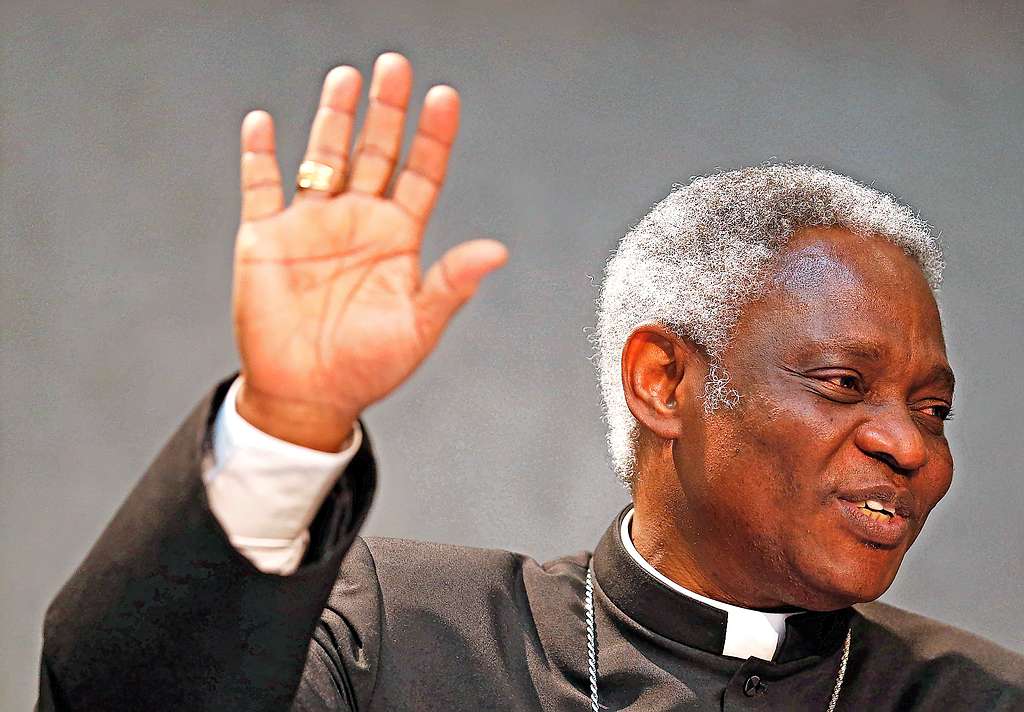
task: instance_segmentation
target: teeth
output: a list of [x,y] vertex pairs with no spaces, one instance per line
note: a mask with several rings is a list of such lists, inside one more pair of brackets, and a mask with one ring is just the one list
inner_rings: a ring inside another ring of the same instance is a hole
[[868,516],[879,521],[884,521],[893,516],[893,512],[886,509],[880,502],[873,500],[864,501],[856,503]]

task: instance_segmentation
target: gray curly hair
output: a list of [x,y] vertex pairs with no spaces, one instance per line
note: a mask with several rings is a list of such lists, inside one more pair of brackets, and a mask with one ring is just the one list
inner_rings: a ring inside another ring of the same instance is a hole
[[811,166],[785,164],[753,167],[697,178],[686,186],[678,185],[626,234],[606,264],[604,281],[598,298],[597,323],[593,341],[608,431],[607,440],[616,475],[629,487],[634,479],[637,424],[626,404],[621,379],[621,353],[627,339],[638,326],[658,323],[701,346],[709,358],[710,371],[705,387],[705,407],[709,412],[721,405],[733,406],[740,395],[728,387],[728,377],[717,358],[728,343],[742,306],[758,297],[767,284],[769,267],[796,229],[839,226],[859,235],[879,235],[901,247],[919,263],[932,289],[937,290],[943,266],[941,248],[925,222],[892,197],[834,172]]

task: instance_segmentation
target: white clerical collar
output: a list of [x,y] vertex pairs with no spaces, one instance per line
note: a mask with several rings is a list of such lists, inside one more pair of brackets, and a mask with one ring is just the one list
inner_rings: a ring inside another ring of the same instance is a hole
[[740,607],[711,599],[686,589],[662,574],[641,556],[632,543],[630,529],[633,513],[632,508],[622,519],[621,538],[626,551],[647,572],[675,592],[726,612],[728,616],[723,655],[744,659],[754,656],[770,662],[783,642],[786,628],[786,619],[794,613],[769,613]]

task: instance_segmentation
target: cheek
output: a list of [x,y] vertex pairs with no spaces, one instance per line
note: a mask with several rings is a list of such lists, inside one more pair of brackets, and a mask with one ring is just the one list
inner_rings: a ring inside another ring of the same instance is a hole
[[953,471],[953,461],[947,443],[943,441],[934,450],[924,471],[920,473],[918,479],[921,484],[921,492],[919,496],[928,504],[929,510],[937,504],[947,493],[952,483]]
[[762,394],[751,394],[738,414],[737,429],[741,430],[746,449],[752,462],[756,462],[764,485],[779,496],[794,497],[804,493],[813,493],[816,497],[830,483],[826,482],[830,464],[846,439],[845,434],[852,426],[842,416],[826,405],[797,397],[788,399],[769,398]]

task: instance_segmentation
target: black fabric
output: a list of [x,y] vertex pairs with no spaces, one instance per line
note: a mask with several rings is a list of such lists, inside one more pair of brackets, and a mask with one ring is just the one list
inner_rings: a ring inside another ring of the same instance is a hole
[[[310,551],[294,576],[263,575],[233,549],[209,509],[201,477],[210,424],[227,387],[227,380],[199,404],[151,467],[46,614],[38,707],[42,710],[462,710],[589,710],[583,594],[588,551],[541,563],[512,552],[357,536],[375,488],[375,469],[368,436],[315,520]],[[1024,710],[1024,659],[972,635],[889,606],[871,603],[831,613],[795,615],[788,620],[786,641],[775,662],[722,656],[724,614],[666,589],[628,556],[619,537],[621,513],[598,543],[593,557],[602,703],[609,710],[825,710],[832,692],[846,629],[852,628],[853,646],[838,710]]]
[[[727,614],[723,611],[693,599],[682,597],[646,572],[626,550],[621,540],[622,520],[632,507],[627,506],[621,512],[596,549],[594,560],[595,574],[600,585],[611,601],[630,618],[647,628],[684,645],[721,655],[725,645]],[[853,612],[850,608],[828,613],[801,613],[787,619],[787,634],[775,660],[786,662],[816,655],[825,656],[834,654],[843,644]]]
[[341,503],[345,510],[330,546],[316,545],[323,554],[288,577],[263,574],[233,548],[208,506],[201,472],[214,415],[233,377],[221,383],[199,403],[136,486],[86,558],[49,607],[45,616],[40,708],[88,710],[229,709],[286,710],[295,693],[312,633],[343,557],[368,512],[375,485],[375,468],[367,436],[346,475],[340,479],[324,506],[327,516]]

